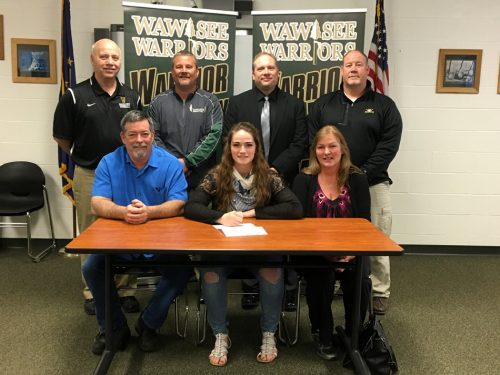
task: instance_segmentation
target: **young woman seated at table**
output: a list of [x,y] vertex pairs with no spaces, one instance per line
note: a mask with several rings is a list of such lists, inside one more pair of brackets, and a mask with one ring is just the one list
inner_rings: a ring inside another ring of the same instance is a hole
[[[191,193],[185,208],[185,216],[190,219],[212,224],[220,224],[228,226],[235,226],[241,224],[245,218],[270,219],[296,219],[302,217],[302,207],[295,196],[276,172],[269,167],[264,158],[260,136],[257,129],[251,123],[241,122],[234,125],[229,132],[220,163],[206,175],[198,187]],[[215,345],[209,356],[210,365],[218,366],[226,366],[228,351],[231,345],[228,333],[227,304],[227,277],[232,271],[231,266],[217,268],[201,268],[203,297],[207,306],[208,321],[215,336]],[[262,334],[262,344],[256,360],[265,363],[272,362],[277,356],[276,341],[274,336],[280,317],[284,289],[282,268],[256,268],[251,270],[258,280],[260,289],[262,312],[260,323]],[[254,262],[264,261],[280,261],[282,257],[270,256],[211,256],[213,260],[229,261],[234,259],[241,263],[246,260]]]
[[[331,125],[326,125],[318,131],[312,143],[310,150],[309,165],[295,179],[292,189],[302,204],[305,217],[332,218],[346,218],[353,217],[370,219],[370,199],[369,188],[366,175],[351,163],[349,150],[346,142],[341,132],[335,127]],[[317,344],[317,354],[324,359],[331,360],[338,359],[340,352],[333,333],[334,325],[331,307],[334,295],[335,270],[327,268],[301,269],[307,283],[306,296],[313,337]],[[352,322],[351,317],[353,304],[354,286],[354,269],[337,269],[342,289],[345,312],[346,333],[350,335]],[[363,262],[367,265],[363,271],[361,318],[363,320],[366,313],[368,299],[370,295],[369,262]],[[325,262],[354,262],[356,258],[352,256],[332,257],[324,257]],[[301,258],[303,262],[310,261],[318,262],[317,257],[307,259]]]

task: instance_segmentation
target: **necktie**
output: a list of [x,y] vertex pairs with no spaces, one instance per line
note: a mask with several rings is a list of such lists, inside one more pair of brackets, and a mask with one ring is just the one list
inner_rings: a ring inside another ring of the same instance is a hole
[[261,124],[263,143],[264,152],[266,161],[267,159],[268,161],[270,142],[270,105],[268,96],[263,97],[265,100],[262,108],[261,117]]

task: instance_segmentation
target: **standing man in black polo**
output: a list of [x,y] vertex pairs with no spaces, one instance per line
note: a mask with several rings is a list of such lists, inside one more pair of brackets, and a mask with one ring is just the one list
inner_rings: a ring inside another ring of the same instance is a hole
[[[53,137],[60,147],[71,156],[76,164],[73,181],[73,189],[77,213],[79,233],[83,232],[96,218],[92,215],[90,202],[95,169],[103,156],[113,151],[122,144],[120,136],[120,120],[129,111],[135,109],[141,109],[140,99],[137,93],[118,81],[117,76],[121,67],[121,50],[116,43],[108,39],[101,39],[92,45],[90,59],[94,72],[92,77],[67,90],[60,100],[55,111],[53,125]],[[123,293],[120,300],[125,312],[137,312],[140,308],[132,290]],[[95,305],[91,294],[86,284],[84,290],[84,311],[90,315],[95,314]],[[127,285],[132,287],[136,285],[135,278],[129,281],[125,275],[116,281],[118,286]],[[82,264],[85,259],[82,255]]]
[[[392,181],[388,174],[388,168],[398,151],[402,133],[402,118],[393,100],[386,96],[372,91],[368,77],[369,70],[367,56],[360,51],[354,50],[347,53],[343,58],[342,73],[343,82],[339,90],[322,96],[314,103],[309,114],[309,131],[311,141],[319,129],[325,125],[336,125],[345,137],[349,147],[353,163],[367,175],[370,187],[371,205],[371,222],[387,235],[391,235],[392,221],[392,209],[390,197],[390,185]],[[380,315],[385,314],[388,307],[390,292],[390,264],[388,256],[373,256],[371,260],[371,277],[373,285],[373,306],[374,312]]]
[[[299,163],[306,153],[308,144],[307,125],[304,103],[295,97],[281,90],[278,85],[280,71],[275,56],[265,52],[260,52],[254,57],[252,65],[252,78],[254,82],[254,88],[232,97],[229,101],[224,118],[223,136],[225,137],[233,125],[239,122],[249,122],[256,126],[260,131],[266,159],[271,167],[283,176],[289,186],[299,170]],[[254,295],[245,295],[242,300],[242,307],[249,308],[257,305],[257,301]],[[287,293],[287,303],[288,309],[293,309],[294,293]],[[287,290],[293,289],[295,282],[291,280],[292,271],[287,278]],[[245,283],[244,290],[251,291]]]

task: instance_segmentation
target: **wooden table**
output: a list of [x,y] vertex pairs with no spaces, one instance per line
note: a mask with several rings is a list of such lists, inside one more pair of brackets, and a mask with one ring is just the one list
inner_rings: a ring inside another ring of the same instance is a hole
[[[322,219],[310,218],[298,220],[244,220],[264,228],[268,234],[260,236],[226,237],[210,225],[178,217],[155,220],[139,225],[132,225],[116,220],[99,219],[66,246],[67,253],[92,254],[106,254],[106,348],[95,370],[95,374],[105,374],[110,366],[114,353],[112,346],[111,286],[113,282],[112,254],[137,253],[159,253],[199,255],[218,254],[244,255],[253,254],[298,255],[355,255],[360,257],[356,265],[356,284],[351,347],[351,356],[357,374],[366,374],[370,373],[358,350],[362,271],[364,256],[379,255],[402,255],[403,249],[365,219]],[[200,261],[195,266],[208,265]]]

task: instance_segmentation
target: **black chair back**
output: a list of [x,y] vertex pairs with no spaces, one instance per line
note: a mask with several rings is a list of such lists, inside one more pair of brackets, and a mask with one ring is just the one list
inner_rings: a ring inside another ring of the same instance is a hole
[[0,166],[0,215],[24,215],[27,211],[31,212],[41,208],[44,206],[43,188],[45,184],[45,177],[43,172],[39,166],[33,163],[25,161],[15,161],[6,163]]

